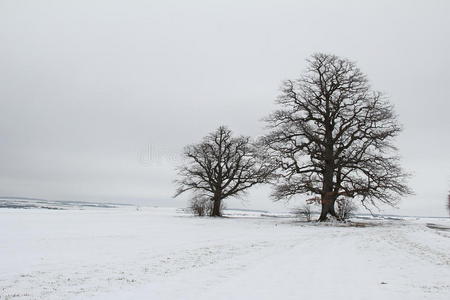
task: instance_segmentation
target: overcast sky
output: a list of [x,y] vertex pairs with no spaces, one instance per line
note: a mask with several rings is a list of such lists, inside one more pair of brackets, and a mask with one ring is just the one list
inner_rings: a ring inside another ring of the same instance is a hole
[[[20,196],[67,200],[130,202],[152,205],[185,205],[186,197],[173,201],[175,166],[183,146],[196,141],[219,125],[226,124],[236,133],[257,136],[264,132],[264,125],[260,120],[272,110],[282,80],[298,77],[306,65],[304,60],[314,52],[330,53],[353,59],[368,76],[374,89],[385,92],[395,106],[404,130],[398,140],[403,167],[414,174],[410,182],[417,195],[403,199],[399,210],[384,210],[396,213],[445,215],[446,194],[450,187],[450,17],[450,1],[283,1],[204,1],[132,0],[44,1],[0,0],[0,196]],[[287,209],[284,203],[273,204],[268,196],[269,189],[262,187],[251,191],[244,202],[232,200],[227,206],[281,210]]]

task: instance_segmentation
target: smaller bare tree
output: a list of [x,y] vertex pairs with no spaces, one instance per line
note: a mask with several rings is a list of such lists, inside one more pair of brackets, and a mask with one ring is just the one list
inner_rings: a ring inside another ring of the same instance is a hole
[[257,148],[250,141],[250,137],[241,136],[233,138],[231,130],[221,125],[217,130],[205,137],[200,143],[188,146],[184,150],[185,163],[179,168],[178,179],[175,181],[178,186],[175,197],[187,191],[192,191],[207,196],[212,202],[212,209],[211,216],[221,216],[222,201],[228,197],[239,196],[246,192],[249,188],[259,183],[263,183],[272,172],[272,168],[265,164]]

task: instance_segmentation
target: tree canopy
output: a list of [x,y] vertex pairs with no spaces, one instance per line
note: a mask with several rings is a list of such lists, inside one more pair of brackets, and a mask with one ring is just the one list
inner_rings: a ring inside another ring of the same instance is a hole
[[278,167],[277,175],[278,179],[273,195],[277,199],[287,198],[300,194],[311,194],[320,196],[322,207],[321,220],[325,220],[328,213],[335,216],[334,204],[337,198],[341,196],[360,200],[364,206],[378,202],[395,205],[400,196],[410,193],[405,181],[407,174],[401,169],[393,140],[401,130],[393,107],[382,93],[372,90],[367,78],[353,62],[333,55],[318,53],[307,60],[308,64],[306,71],[297,79],[285,81],[282,86],[281,93],[277,100],[279,108],[266,119],[270,132],[262,139],[271,159]]

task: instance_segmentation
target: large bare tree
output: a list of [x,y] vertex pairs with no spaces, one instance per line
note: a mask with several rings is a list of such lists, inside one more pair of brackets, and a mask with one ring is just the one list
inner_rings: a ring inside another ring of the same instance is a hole
[[217,130],[205,137],[200,143],[187,146],[184,151],[185,163],[179,168],[178,175],[178,179],[175,181],[178,186],[175,197],[185,192],[190,190],[197,194],[209,197],[213,203],[211,216],[221,216],[221,204],[224,199],[228,197],[241,195],[248,189],[256,184],[264,182],[271,172],[270,168],[263,163],[258,157],[257,150],[250,142],[250,138],[245,136],[233,137],[231,130],[221,125]]
[[377,200],[394,206],[400,196],[411,193],[405,182],[406,175],[399,165],[396,149],[392,142],[394,138],[401,130],[392,107],[387,100],[380,92],[372,91],[367,78],[353,62],[333,55],[323,54],[314,54],[308,61],[307,69],[299,79],[285,81],[280,95],[276,102],[282,107],[270,115],[266,120],[271,131],[263,140],[270,156],[279,168],[277,174],[278,180],[273,194],[276,199],[288,198],[300,194],[309,194],[320,200],[322,208],[319,221],[326,220],[328,214],[336,216],[334,205],[337,197],[348,197],[359,199],[366,208],[369,203],[375,205]]

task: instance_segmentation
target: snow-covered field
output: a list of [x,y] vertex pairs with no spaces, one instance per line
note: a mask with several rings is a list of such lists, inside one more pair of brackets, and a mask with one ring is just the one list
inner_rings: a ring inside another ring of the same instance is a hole
[[0,209],[0,299],[247,299],[450,299],[450,231],[426,227],[427,222],[450,227],[450,219],[358,220],[371,225],[364,227],[343,227],[312,223],[303,223],[291,218],[264,217],[256,213],[226,218],[195,218],[173,209],[120,207],[79,210]]

